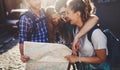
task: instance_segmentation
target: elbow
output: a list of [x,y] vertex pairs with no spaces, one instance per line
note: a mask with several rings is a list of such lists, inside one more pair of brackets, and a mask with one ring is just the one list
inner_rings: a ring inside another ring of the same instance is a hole
[[103,58],[98,57],[98,63],[102,63],[106,61],[106,57],[101,57]]
[[99,17],[97,15],[95,19],[96,19],[96,23],[97,22],[99,21]]
[[99,21],[99,17],[95,15],[93,16],[96,21],[96,23]]
[[106,59],[101,59],[100,63],[102,63],[106,61]]
[[99,17],[95,15],[91,15],[92,19],[96,22],[96,25],[99,20]]

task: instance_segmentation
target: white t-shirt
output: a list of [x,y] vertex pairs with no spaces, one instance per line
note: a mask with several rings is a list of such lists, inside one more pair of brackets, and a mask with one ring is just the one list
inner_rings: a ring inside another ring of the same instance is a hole
[[[79,56],[94,56],[95,55],[95,52],[94,52],[95,50],[99,50],[99,49],[106,49],[107,50],[107,39],[106,36],[104,34],[100,29],[97,29],[93,31],[92,36],[91,36],[91,41],[92,41],[92,43],[88,40],[88,37],[87,34],[82,37],[82,38],[80,38],[79,42],[80,42],[80,50],[79,50]],[[76,28],[76,32],[75,32],[77,34],[78,33],[78,28]],[[92,44],[94,44],[92,45]],[[93,46],[94,45],[94,47]],[[107,52],[106,53],[107,54]]]

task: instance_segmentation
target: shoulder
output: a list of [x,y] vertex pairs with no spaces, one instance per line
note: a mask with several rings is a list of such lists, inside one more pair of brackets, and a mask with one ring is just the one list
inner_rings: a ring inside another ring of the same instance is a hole
[[92,34],[92,35],[91,39],[93,44],[96,50],[97,49],[101,49],[106,48],[107,41],[107,37],[105,35],[100,29],[96,29]]
[[94,30],[91,37],[92,40],[99,41],[106,40],[107,38],[103,32],[102,33],[101,29],[98,28]]
[[95,36],[99,37],[98,36],[106,37],[105,34],[101,31],[102,30],[98,28],[96,29],[95,29],[92,35],[92,36],[97,37]]
[[20,21],[21,20],[29,18],[25,15],[21,15],[20,17]]
[[20,20],[23,20],[28,19],[27,15],[26,14],[27,12],[24,13],[20,15]]
[[26,13],[21,14],[19,19],[19,23],[20,25],[24,25],[29,22],[30,18],[25,14],[28,12],[24,12]]
[[24,13],[20,15],[20,19],[18,20],[23,21],[27,21],[31,19],[30,16],[33,15],[31,11],[28,11],[24,12]]

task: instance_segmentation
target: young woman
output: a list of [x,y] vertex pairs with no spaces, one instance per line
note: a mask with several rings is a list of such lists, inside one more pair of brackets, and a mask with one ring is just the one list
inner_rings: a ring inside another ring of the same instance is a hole
[[[94,15],[90,16],[90,17],[85,23],[85,24],[74,38],[73,43],[72,41],[72,46],[74,49],[77,44],[79,39],[80,38],[84,35],[92,28],[96,25],[99,19],[96,15]],[[75,26],[70,24],[71,23],[67,22],[66,13],[66,5],[67,1],[70,1],[68,0],[57,0],[56,3],[55,7],[57,12],[58,12],[61,18],[65,21],[67,26],[67,30],[69,31],[72,36],[72,40],[73,38],[73,31],[75,30]],[[75,52],[75,54],[76,54],[76,53]]]
[[63,44],[68,46],[71,42],[71,36],[69,32],[67,30],[65,22],[60,18],[59,14],[58,14],[53,6],[49,6],[46,10],[46,17],[48,18],[46,18],[48,26],[48,33],[49,37],[52,37],[48,39],[52,40],[51,41],[56,43]]
[[[88,33],[79,39],[79,49],[78,47],[79,56],[71,55],[66,56],[66,57],[71,63],[80,62],[81,62],[83,68],[84,66],[85,70],[94,70],[92,69],[101,70],[105,70],[107,67],[107,70],[109,70],[109,65],[106,64],[105,59],[106,61],[107,47],[107,41],[106,37],[102,32],[100,29],[95,29],[93,33],[92,34],[91,38],[92,44],[88,39]],[[75,31],[75,33],[76,35],[85,24],[86,21],[90,18],[91,14],[91,9],[92,11],[89,0],[70,0],[67,5],[67,14],[69,15],[67,15],[69,19],[71,24],[74,25],[78,26],[77,27]]]

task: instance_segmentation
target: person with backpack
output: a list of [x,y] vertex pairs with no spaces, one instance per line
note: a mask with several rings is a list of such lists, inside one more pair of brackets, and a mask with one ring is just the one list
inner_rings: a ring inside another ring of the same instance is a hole
[[[73,55],[69,55],[65,57],[66,59],[72,63],[79,62],[80,62],[79,69],[82,70],[110,70],[109,64],[106,62],[107,52],[107,38],[102,31],[98,28],[96,28],[92,33],[91,38],[90,36],[91,40],[91,42],[88,38],[89,35],[90,37],[89,32],[80,38],[79,41],[80,44],[77,45],[76,48],[77,46],[77,51],[79,54],[79,56]],[[85,22],[89,19],[91,14],[92,14],[91,11],[92,11],[91,6],[89,0],[70,0],[67,4],[67,16],[69,19],[69,20],[72,25],[76,25],[76,29],[74,35],[78,34],[78,33],[85,24]]]
[[[66,5],[67,1],[70,1],[68,0],[57,0],[56,3],[55,8],[59,15],[60,15],[61,19],[65,21],[66,25],[66,27],[68,31],[72,36],[72,41],[73,39],[72,45],[74,48],[76,44],[77,46],[78,39],[82,37],[84,35],[91,29],[96,25],[99,19],[96,15],[89,16],[91,17],[85,22],[85,26],[82,27],[78,34],[74,37],[73,35],[74,29],[75,31],[76,26],[69,24],[71,23],[66,20],[68,20],[66,16],[67,16],[66,12],[67,14],[66,9]],[[74,51],[72,52],[76,54]]]
[[26,0],[26,2],[28,2],[29,7],[29,11],[28,11],[21,16],[19,22],[19,46],[21,57],[22,62],[26,62],[30,59],[29,56],[25,56],[24,53],[24,41],[39,42],[48,42],[47,28],[46,23],[44,10],[41,8],[41,0],[34,0],[36,1],[32,0]]
[[[75,47],[77,45],[79,38],[80,38],[84,35],[92,28],[97,24],[99,18],[95,15],[94,15],[89,18],[90,19],[85,22],[85,27],[84,25],[75,37],[74,37],[73,33],[75,30],[76,26],[69,24],[71,23],[66,20],[68,20],[66,16],[67,16],[66,7],[66,5],[67,1],[70,1],[68,0],[57,0],[55,6],[56,11],[57,11],[61,18],[65,23],[66,29],[68,33],[69,31],[70,37],[71,35],[72,45],[71,46]],[[79,64],[80,63],[75,63],[77,68],[78,68]],[[77,54],[74,50],[73,53],[77,55]]]

